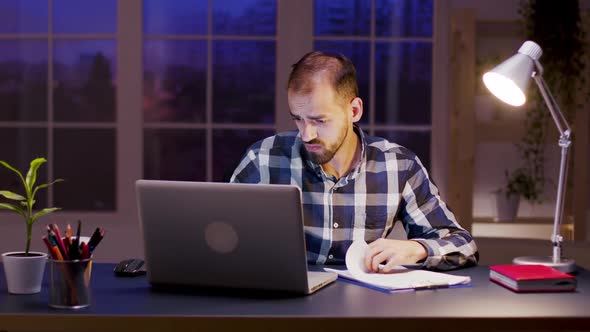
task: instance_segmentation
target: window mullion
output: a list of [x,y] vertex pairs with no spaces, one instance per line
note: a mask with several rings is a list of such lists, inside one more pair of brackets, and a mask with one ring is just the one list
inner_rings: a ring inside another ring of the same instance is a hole
[[294,125],[291,120],[288,107],[286,86],[291,67],[302,55],[313,50],[313,28],[314,24],[313,19],[313,0],[302,0],[298,1],[278,1],[277,6],[277,37],[276,50],[275,113],[276,130],[281,131],[294,129]]
[[[53,23],[53,1],[49,0],[48,3],[48,51],[47,94],[47,133],[46,131],[47,139],[47,158],[49,162],[47,164],[47,172],[48,179],[52,180],[54,177],[54,163],[55,165],[53,142],[53,120],[54,110],[53,93],[54,79],[53,62],[54,54],[53,50],[54,46]],[[54,206],[54,191],[51,185],[47,189],[48,206]]]
[[[136,208],[134,186],[136,180],[142,178],[143,172],[143,134],[142,101],[143,76],[142,71],[143,36],[142,27],[142,0],[127,0],[118,2],[117,43],[117,78],[116,105],[117,109],[116,124],[116,165],[117,211],[118,215],[132,216],[136,215]],[[129,222],[135,222],[135,218],[129,218]]]
[[433,27],[432,72],[432,103],[431,108],[432,112],[431,155],[431,170],[432,176],[436,179],[439,190],[444,197],[448,196],[447,182],[448,172],[449,130],[448,117],[449,119],[449,109],[448,105],[449,101],[448,79],[449,75],[449,28],[450,0],[441,0],[437,1],[433,1]]
[[212,49],[213,45],[212,34],[213,34],[212,19],[212,0],[208,0],[208,13],[207,42],[207,60],[206,83],[206,158],[206,181],[213,181],[213,107],[213,58],[212,60],[213,53]]

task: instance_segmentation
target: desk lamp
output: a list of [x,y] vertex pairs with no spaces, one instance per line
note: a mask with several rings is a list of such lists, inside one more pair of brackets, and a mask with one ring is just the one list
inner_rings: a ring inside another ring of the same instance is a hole
[[513,264],[540,264],[550,266],[567,273],[575,271],[575,264],[574,260],[561,257],[561,245],[563,238],[560,233],[563,216],[565,189],[567,174],[567,169],[569,158],[568,154],[571,143],[571,138],[572,131],[559,107],[550,92],[542,76],[543,69],[539,61],[542,51],[539,45],[531,41],[525,41],[517,53],[483,75],[483,81],[486,87],[498,98],[504,102],[513,106],[522,106],[526,100],[525,92],[531,76],[538,87],[556,125],[560,135],[558,143],[561,148],[561,157],[553,229],[551,239],[553,246],[553,256],[531,256],[517,257],[513,260]]

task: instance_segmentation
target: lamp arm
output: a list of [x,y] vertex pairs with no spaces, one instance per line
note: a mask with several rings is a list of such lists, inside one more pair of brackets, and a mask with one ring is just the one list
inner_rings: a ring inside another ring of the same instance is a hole
[[[568,133],[568,131],[570,136],[571,134],[571,129],[563,113],[560,109],[557,102],[553,96],[549,91],[549,89],[547,86],[546,82],[541,77],[541,82],[545,88],[554,108],[556,111],[555,113],[560,117],[561,123],[565,128],[565,132]],[[560,133],[563,135],[566,133]]]
[[550,92],[544,80],[540,74],[533,73],[533,78],[539,89],[556,125],[561,136],[571,137],[571,129],[559,107],[557,103]]
[[560,137],[558,143],[561,148],[561,156],[559,172],[558,186],[555,209],[553,230],[551,238],[553,245],[553,255],[552,257],[553,263],[559,263],[561,260],[561,243],[564,239],[560,234],[560,230],[562,222],[565,198],[565,190],[569,159],[569,150],[571,143],[571,129],[559,107],[550,92],[545,82],[540,74],[533,73],[533,77],[538,87],[557,127],[560,133]]
[[560,230],[563,218],[564,203],[565,201],[566,182],[568,170],[569,156],[568,152],[571,144],[570,138],[562,135],[559,140],[559,145],[561,148],[561,155],[556,203],[555,209],[553,231],[551,240],[553,243],[553,260],[555,264],[561,260],[561,243],[564,239],[560,234]]

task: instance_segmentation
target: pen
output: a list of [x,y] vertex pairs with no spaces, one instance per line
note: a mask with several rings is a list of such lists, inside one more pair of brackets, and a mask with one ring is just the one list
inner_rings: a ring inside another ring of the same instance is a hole
[[70,224],[67,224],[66,233],[66,238],[69,246],[73,245],[72,244],[72,232]]
[[63,257],[60,252],[57,246],[53,240],[54,239],[52,239],[45,236],[42,239],[48,248],[50,256],[55,260],[63,260]]
[[88,244],[83,242],[82,245],[82,259],[88,259],[89,257],[89,248]]
[[54,256],[54,259],[59,260],[63,260],[63,257],[60,252],[57,246],[55,245],[51,247],[52,256]]
[[98,235],[94,238],[94,242],[92,242],[92,238],[89,242],[89,254],[91,255],[96,247],[100,242],[104,236],[105,231],[103,230],[105,229],[100,228],[99,231]]
[[43,236],[42,239],[43,241],[46,245],[48,249],[49,254],[50,254],[53,259],[56,259],[56,257],[53,251],[53,247],[48,238],[46,237],[48,236]]
[[106,231],[101,227],[97,227],[88,242],[81,241],[81,234],[82,230],[81,220],[78,220],[75,238],[74,238],[71,225],[67,224],[64,238],[61,237],[58,225],[56,224],[50,224],[46,225],[47,235],[42,237],[42,239],[45,244],[52,259],[57,260],[70,260],[89,259],[97,245],[101,242]]
[[97,239],[100,235],[100,231],[101,231],[100,227],[97,227],[91,236],[91,237],[88,242],[89,247],[90,246],[93,246]]
[[80,257],[80,244],[81,224],[81,220],[78,220],[77,226],[76,237],[72,244],[70,254],[71,252],[71,259],[79,259]]
[[55,244],[59,250],[59,251],[64,259],[68,260],[69,258],[66,248],[64,246],[63,241],[59,241],[59,237],[57,236],[55,232],[55,227],[53,231],[52,229],[50,232],[50,236],[52,243],[56,243]]
[[47,236],[43,236],[42,239],[43,241],[46,245],[49,250],[51,247],[50,241],[48,240]]
[[80,243],[81,225],[81,220],[78,220],[77,227],[75,243],[75,247],[78,248],[79,248]]
[[56,223],[49,226],[51,227],[52,225],[52,229],[56,238],[57,245],[61,252],[63,257],[67,260],[69,259],[68,253],[60,233],[59,228]]
[[469,282],[465,283],[453,284],[444,284],[428,286],[421,286],[414,289],[416,290],[426,290],[430,289],[447,288],[467,288],[472,287],[472,284]]
[[419,286],[413,287],[413,290],[419,291],[422,290],[428,290],[444,288],[448,288],[451,286],[447,283],[442,283],[444,284],[435,284],[423,286]]

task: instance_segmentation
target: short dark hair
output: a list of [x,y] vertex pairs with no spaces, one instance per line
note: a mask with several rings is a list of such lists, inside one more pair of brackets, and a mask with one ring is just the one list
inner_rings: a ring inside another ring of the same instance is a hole
[[338,96],[344,99],[348,102],[358,96],[358,87],[356,75],[356,70],[352,62],[343,55],[337,54],[315,51],[306,54],[297,62],[292,65],[292,70],[288,80],[287,89],[296,93],[307,94],[311,92],[314,87],[314,81],[310,79],[317,75],[323,75],[331,84]]

